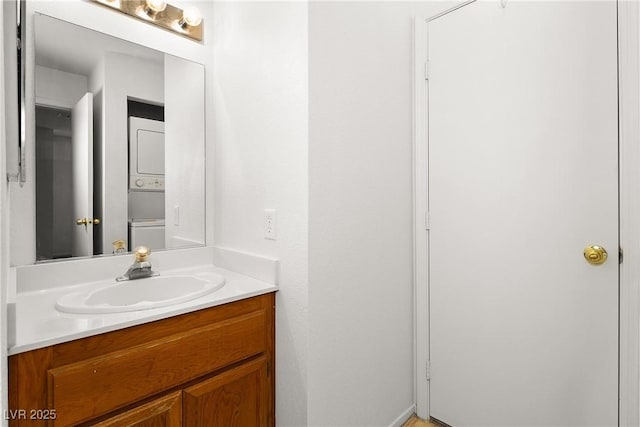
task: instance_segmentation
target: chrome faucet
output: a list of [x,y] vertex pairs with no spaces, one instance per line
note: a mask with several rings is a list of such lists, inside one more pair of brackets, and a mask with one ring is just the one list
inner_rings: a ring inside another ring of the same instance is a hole
[[135,248],[135,261],[123,275],[116,278],[117,282],[146,278],[159,275],[159,273],[152,271],[151,263],[148,261],[148,257],[151,253],[149,248],[142,246]]

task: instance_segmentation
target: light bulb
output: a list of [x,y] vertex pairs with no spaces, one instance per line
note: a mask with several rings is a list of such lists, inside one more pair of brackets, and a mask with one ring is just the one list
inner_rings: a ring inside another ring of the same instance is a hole
[[194,7],[188,7],[183,10],[183,15],[180,21],[180,25],[184,27],[186,23],[186,25],[193,27],[200,25],[203,19],[202,15],[198,9]]
[[164,1],[156,0],[146,0],[145,3],[146,3],[146,7],[147,13],[151,12],[155,14],[156,14],[165,10],[167,5],[168,4]]

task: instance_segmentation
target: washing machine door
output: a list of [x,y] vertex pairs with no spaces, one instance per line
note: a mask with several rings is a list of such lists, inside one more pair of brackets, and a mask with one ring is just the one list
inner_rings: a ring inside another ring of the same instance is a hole
[[129,160],[130,158],[129,171],[130,175],[129,184],[131,190],[140,191],[164,191],[165,161],[164,122],[135,117],[129,117]]

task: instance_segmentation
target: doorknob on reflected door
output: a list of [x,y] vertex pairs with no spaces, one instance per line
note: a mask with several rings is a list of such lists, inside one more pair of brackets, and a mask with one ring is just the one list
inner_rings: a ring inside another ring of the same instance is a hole
[[90,224],[99,225],[101,222],[101,220],[97,218],[91,219],[85,218],[81,218],[83,219],[76,219],[76,224],[79,225],[85,225]]
[[585,258],[590,264],[595,265],[599,265],[605,263],[608,257],[607,251],[603,247],[596,245],[592,245],[585,248],[583,253]]

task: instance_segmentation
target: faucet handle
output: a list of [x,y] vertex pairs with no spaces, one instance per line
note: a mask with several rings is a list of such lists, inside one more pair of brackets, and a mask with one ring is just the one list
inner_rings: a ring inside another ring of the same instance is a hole
[[149,256],[151,252],[149,248],[144,246],[140,246],[135,249],[135,260],[137,263],[146,262],[148,257]]

